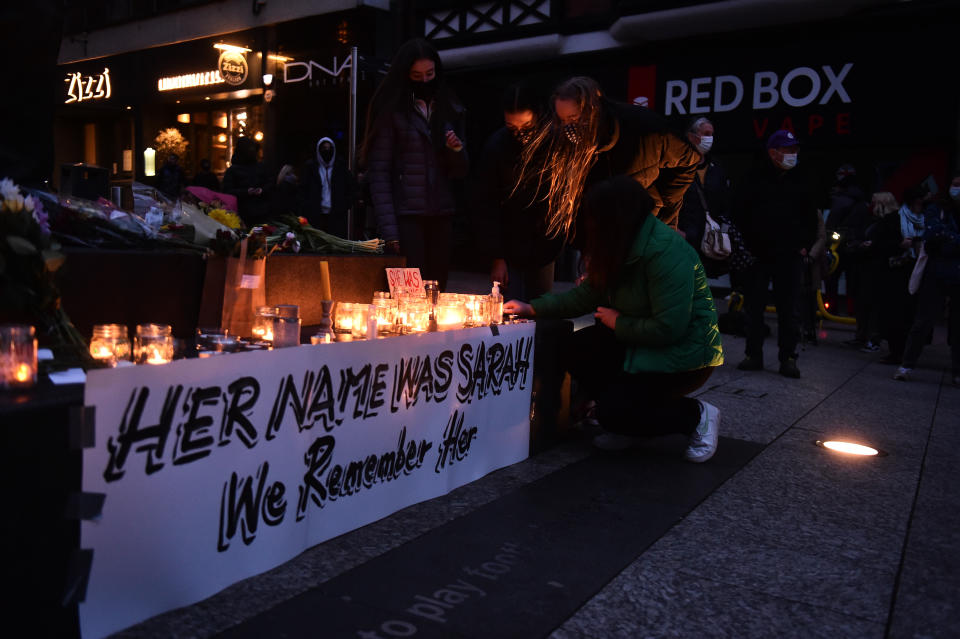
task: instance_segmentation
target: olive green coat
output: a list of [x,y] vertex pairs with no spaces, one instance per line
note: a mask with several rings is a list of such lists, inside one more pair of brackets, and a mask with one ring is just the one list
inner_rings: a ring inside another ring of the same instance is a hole
[[594,312],[599,305],[620,311],[614,334],[626,347],[624,370],[629,373],[646,372],[681,372],[723,364],[723,354],[717,315],[702,264],[694,249],[675,231],[653,216],[649,216],[640,229],[621,273],[612,289],[604,292],[593,289],[588,278],[578,287],[562,294],[549,294],[533,300],[532,305],[537,317],[575,317]]

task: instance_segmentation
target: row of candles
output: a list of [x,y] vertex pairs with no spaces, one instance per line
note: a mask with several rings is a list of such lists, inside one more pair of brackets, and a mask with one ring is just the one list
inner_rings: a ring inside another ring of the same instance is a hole
[[[502,317],[502,299],[495,290],[491,295],[439,293],[434,282],[428,282],[424,293],[400,291],[394,298],[387,292],[375,292],[370,304],[343,302],[337,304],[332,329],[310,338],[313,344],[332,342],[336,339],[371,339],[381,336],[455,329],[501,323]],[[134,338],[130,339],[127,326],[118,324],[94,325],[88,352],[93,358],[113,367],[131,361],[137,364],[163,364],[174,360],[175,342],[170,324],[141,324],[137,326]],[[11,389],[32,387],[37,379],[37,343],[34,326],[4,324],[0,329],[0,387]],[[275,348],[300,345],[300,322],[298,306],[293,305],[258,307],[252,329],[253,337]],[[239,342],[224,329],[197,329],[197,349],[200,357],[234,350]],[[328,312],[333,303],[323,302]]]
[[134,364],[164,364],[173,360],[175,349],[175,344],[170,324],[141,324],[136,326],[136,332],[132,344],[128,334],[127,325],[113,324],[94,325],[89,349],[90,355],[95,359],[111,366],[116,366],[123,362],[130,361],[132,353]]

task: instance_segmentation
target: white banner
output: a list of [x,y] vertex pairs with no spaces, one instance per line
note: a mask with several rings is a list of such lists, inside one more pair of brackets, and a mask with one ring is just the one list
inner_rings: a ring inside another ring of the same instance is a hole
[[534,324],[499,326],[499,336],[480,328],[369,341],[311,346],[90,372],[85,391],[85,405],[95,407],[96,447],[83,452],[83,490],[107,494],[101,517],[82,523],[81,547],[95,551],[86,597],[80,608],[81,632],[87,638],[103,636],[165,611],[201,600],[237,581],[272,568],[316,544],[376,520],[412,504],[435,497],[528,456],[530,390],[532,385]]

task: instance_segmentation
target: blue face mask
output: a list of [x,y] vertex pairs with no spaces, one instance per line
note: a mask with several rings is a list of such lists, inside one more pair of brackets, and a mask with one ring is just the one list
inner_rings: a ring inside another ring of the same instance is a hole
[[960,199],[960,186],[951,186],[949,189],[949,194],[952,199]]

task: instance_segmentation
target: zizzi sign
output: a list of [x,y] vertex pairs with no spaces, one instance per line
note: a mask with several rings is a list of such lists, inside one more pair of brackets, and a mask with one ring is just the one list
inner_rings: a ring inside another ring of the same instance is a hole
[[87,100],[104,99],[110,99],[112,92],[109,68],[105,68],[101,74],[84,76],[79,72],[68,74],[64,81],[68,83],[67,96],[64,102],[66,104],[83,102]]
[[218,61],[218,70],[224,81],[231,86],[237,86],[246,81],[248,74],[248,67],[245,56],[241,52],[232,50],[223,50]]

